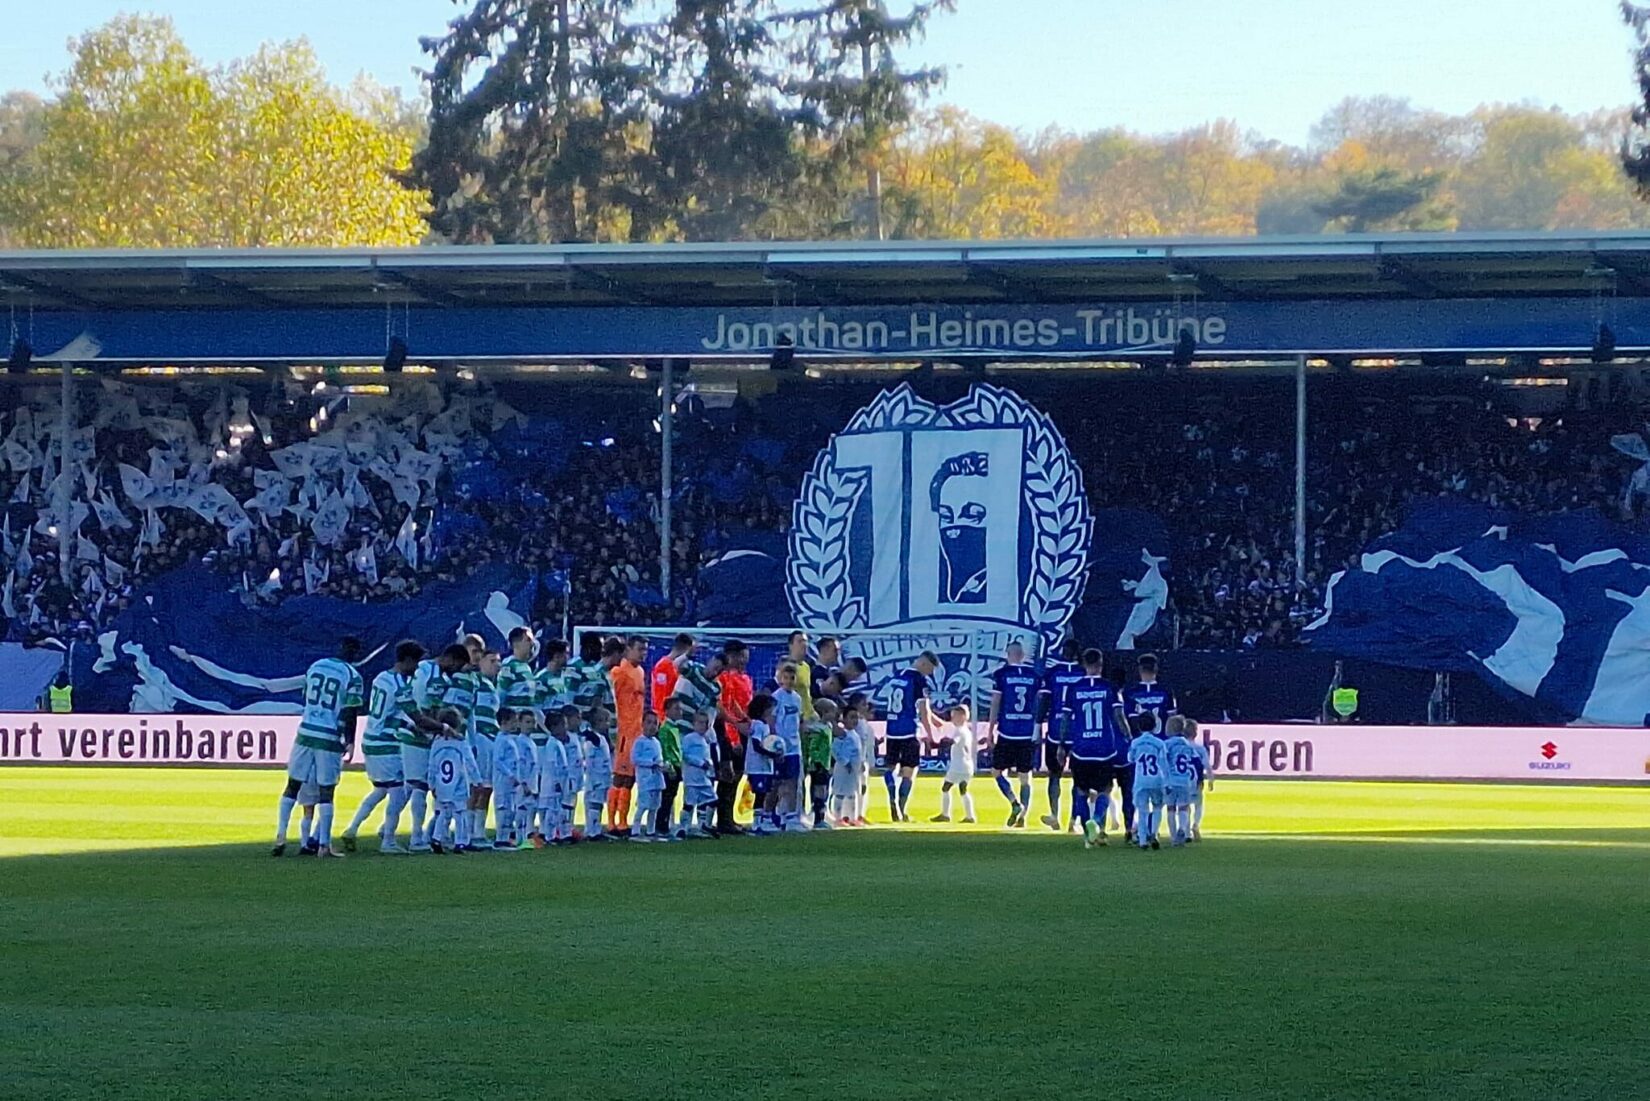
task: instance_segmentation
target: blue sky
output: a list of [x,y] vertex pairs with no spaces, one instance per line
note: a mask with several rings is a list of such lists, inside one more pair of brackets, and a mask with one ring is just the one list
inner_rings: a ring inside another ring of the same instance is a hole
[[[1615,17],[1616,0],[1382,0],[1354,5],[1321,0],[959,0],[957,13],[937,19],[917,58],[951,69],[942,100],[1027,132],[1052,124],[1077,131],[1121,124],[1145,132],[1163,132],[1226,116],[1269,137],[1300,143],[1323,111],[1344,96],[1382,93],[1412,98],[1418,105],[1457,113],[1482,102],[1532,102],[1581,112],[1631,101],[1627,32]],[[360,70],[407,89],[415,87],[419,35],[437,34],[457,8],[449,0],[175,0],[13,0],[0,43],[0,86],[44,90],[47,76],[66,66],[68,38],[124,10],[158,11],[172,16],[192,49],[214,63],[247,53],[264,40],[309,37],[334,80],[345,82]]]

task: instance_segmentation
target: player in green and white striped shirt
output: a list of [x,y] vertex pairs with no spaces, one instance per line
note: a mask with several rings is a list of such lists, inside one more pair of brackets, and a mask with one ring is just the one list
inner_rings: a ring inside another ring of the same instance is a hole
[[485,827],[488,808],[492,795],[493,757],[494,745],[499,733],[498,713],[500,700],[497,679],[501,666],[498,652],[487,648],[481,655],[473,674],[475,685],[473,720],[471,724],[470,744],[477,767],[477,780],[471,784],[469,803],[471,821],[470,836],[473,847],[481,847],[486,841]]
[[359,829],[378,805],[388,799],[379,852],[387,854],[405,853],[395,840],[400,814],[408,799],[401,757],[401,735],[414,729],[416,710],[413,703],[412,676],[426,651],[417,641],[404,641],[396,647],[394,665],[376,676],[370,688],[367,726],[362,740],[363,762],[367,775],[373,786],[341,837],[345,851],[354,853]]
[[[411,852],[430,852],[426,818],[429,790],[429,758],[433,734],[447,729],[438,716],[446,706],[446,698],[453,688],[453,677],[468,664],[468,652],[464,646],[455,644],[448,647],[435,659],[421,661],[414,672],[412,683],[413,701],[418,717],[413,728],[401,733],[404,781],[409,789],[409,806],[412,822]],[[451,731],[449,736],[462,737],[463,731]]]
[[546,665],[538,674],[539,705],[545,715],[555,712],[559,712],[574,701],[574,690],[567,659],[567,646],[564,640],[556,639],[546,642],[544,649]]
[[497,681],[498,692],[501,706],[515,711],[536,710],[540,704],[539,680],[531,665],[537,645],[531,628],[519,626],[510,631],[509,640],[511,655],[502,661]]
[[306,852],[327,856],[341,856],[331,849],[331,829],[334,811],[333,800],[344,757],[353,747],[357,714],[363,705],[364,688],[361,675],[353,664],[362,658],[363,648],[358,638],[343,638],[338,657],[318,660],[306,672],[304,684],[304,708],[288,766],[287,781],[279,804],[277,829],[272,855],[278,857],[284,854],[291,816],[301,787],[312,782],[318,790],[316,831]]

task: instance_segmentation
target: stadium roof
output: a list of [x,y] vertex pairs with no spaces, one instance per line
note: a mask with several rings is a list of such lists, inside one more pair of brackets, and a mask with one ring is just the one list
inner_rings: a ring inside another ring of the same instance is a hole
[[46,309],[131,311],[189,308],[260,309],[344,307],[404,303],[436,307],[487,306],[866,306],[917,302],[942,304],[1128,302],[1194,295],[1206,301],[1406,300],[1614,295],[1650,297],[1650,232],[1568,232],[1002,242],[872,242],[518,246],[438,246],[398,249],[337,249],[0,251],[0,303]]

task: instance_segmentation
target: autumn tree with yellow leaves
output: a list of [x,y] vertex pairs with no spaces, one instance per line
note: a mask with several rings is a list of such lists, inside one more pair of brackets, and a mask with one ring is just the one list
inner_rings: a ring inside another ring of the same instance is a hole
[[404,124],[363,110],[360,87],[350,94],[331,87],[307,43],[263,47],[253,56],[226,66],[209,68],[186,49],[169,20],[123,15],[74,41],[71,68],[57,80],[56,97],[40,108],[33,141],[0,175],[0,223],[11,246],[36,248],[411,245],[426,237],[425,199],[397,179],[410,165],[416,133]]

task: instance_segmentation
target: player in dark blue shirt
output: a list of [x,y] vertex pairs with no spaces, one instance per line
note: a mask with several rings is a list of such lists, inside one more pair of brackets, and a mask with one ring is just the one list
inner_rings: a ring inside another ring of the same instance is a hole
[[[1138,680],[1124,687],[1122,693],[1125,712],[1133,728],[1150,731],[1161,737],[1165,736],[1169,718],[1179,713],[1178,703],[1172,691],[1158,679],[1159,662],[1155,655],[1148,653],[1140,656],[1137,661]],[[1121,792],[1126,833],[1132,838],[1134,826],[1134,806],[1132,790],[1132,771],[1119,776]]]
[[[1068,729],[1065,721],[1069,716],[1065,695],[1071,686],[1082,679],[1084,674],[1080,661],[1082,646],[1073,638],[1063,644],[1059,660],[1049,662],[1043,673],[1042,697],[1044,701],[1045,727],[1044,764],[1048,774],[1047,787],[1050,810],[1041,820],[1056,832],[1060,829],[1060,786],[1067,769],[1068,757]],[[1075,802],[1072,829],[1077,825]]]
[[[991,673],[993,690],[988,719],[988,739],[991,749],[991,762],[997,786],[1012,805],[1006,827],[1024,828],[1030,805],[1032,778],[1036,767],[1037,713],[1042,680],[1034,667],[1026,662],[1024,647],[1018,640],[1009,643],[1005,651],[1005,662]],[[1019,792],[1017,798],[1006,774],[1013,772],[1018,780]]]
[[1127,765],[1127,722],[1120,694],[1104,677],[1103,655],[1097,648],[1083,652],[1084,677],[1067,690],[1070,766],[1073,779],[1074,814],[1080,812],[1088,802],[1092,808],[1084,817],[1085,848],[1105,844],[1105,807],[1114,780]]
[[915,774],[920,761],[919,730],[930,730],[933,724],[929,700],[930,680],[938,669],[938,657],[925,650],[911,667],[895,675],[883,690],[886,701],[885,762],[884,780],[888,791],[891,818],[895,822],[909,821],[907,808]]

